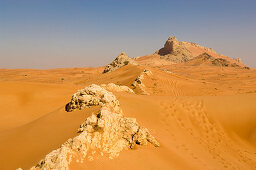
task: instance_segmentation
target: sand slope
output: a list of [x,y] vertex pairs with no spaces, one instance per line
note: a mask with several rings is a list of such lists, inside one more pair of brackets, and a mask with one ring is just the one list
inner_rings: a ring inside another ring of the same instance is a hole
[[196,67],[176,64],[157,68],[128,65],[110,73],[102,74],[103,68],[85,68],[42,70],[0,70],[0,104],[1,108],[0,117],[0,169],[14,169],[20,167],[26,169],[34,165],[48,153],[57,148],[69,138],[77,135],[77,129],[87,116],[97,111],[97,107],[74,112],[65,112],[64,107],[74,92],[83,87],[93,83],[99,84],[112,82],[117,84],[130,86],[145,68],[151,70],[153,74],[145,77],[142,81],[150,95],[142,95],[122,93],[115,93],[126,117],[135,117],[141,125],[148,128],[153,136],[160,142],[161,146],[157,148],[147,146],[121,152],[120,156],[112,160],[104,156],[96,155],[94,161],[86,161],[82,163],[72,162],[70,169],[256,169],[256,161],[256,75],[255,70],[204,66]]
[[[253,101],[251,99],[256,99],[256,95],[249,96],[240,96],[234,99],[228,95],[223,101],[222,97],[193,97],[189,98],[179,97],[169,97],[122,95],[119,98],[122,107],[126,115],[132,117],[136,117],[139,122],[150,130],[155,137],[159,140],[161,147],[156,149],[152,147],[143,148],[139,147],[133,151],[122,152],[118,158],[110,161],[106,158],[99,158],[94,161],[82,164],[78,163],[73,163],[73,169],[84,169],[85,167],[95,169],[186,169],[252,169],[256,167],[255,152],[256,140],[253,141],[247,138],[239,138],[239,133],[235,130],[236,122],[231,120],[229,126],[223,122],[223,118],[229,119],[232,115],[228,114],[222,115],[222,119],[219,119],[218,110],[225,107],[224,102],[228,103],[239,99],[243,101],[237,106],[231,108],[230,112],[236,111],[236,114],[242,115],[244,112],[248,112],[247,119],[239,125],[244,131],[251,132],[251,126],[248,122],[254,123],[255,130],[256,117],[255,112],[256,106],[250,107]],[[213,109],[212,106],[217,104],[221,107]],[[251,100],[251,103],[246,103]]]

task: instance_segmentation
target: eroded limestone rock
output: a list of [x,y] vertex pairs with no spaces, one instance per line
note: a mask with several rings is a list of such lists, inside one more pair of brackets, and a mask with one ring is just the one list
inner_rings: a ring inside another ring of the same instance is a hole
[[114,61],[106,66],[103,72],[104,73],[110,72],[115,70],[126,65],[130,64],[137,65],[137,62],[135,61],[124,53],[123,51]]
[[122,114],[119,102],[112,93],[97,85],[92,85],[79,91],[73,95],[71,101],[68,105],[70,111],[82,108],[79,99],[82,95],[84,105],[88,107],[98,105],[102,106],[99,112],[88,117],[78,130],[79,135],[66,141],[61,147],[51,152],[35,166],[31,168],[32,170],[37,169],[69,169],[69,164],[75,156],[79,156],[78,162],[83,162],[84,159],[93,160],[93,156],[87,154],[90,152],[95,153],[97,149],[101,151],[100,155],[107,154],[111,158],[118,156],[120,151],[124,149],[131,149],[138,145],[146,145],[150,143],[158,148],[159,144],[146,128],[139,126],[135,118],[127,118]]
[[93,84],[81,90],[80,90],[72,96],[72,97],[71,101],[67,104],[65,109],[66,109],[67,112],[70,112],[77,109],[81,110],[87,107],[96,106],[100,105],[101,106],[105,106],[113,108],[114,111],[118,113],[121,113],[120,106],[119,102],[113,94],[105,89],[97,85]]
[[156,52],[155,54],[162,56],[161,58],[167,60],[177,63],[183,62],[187,61],[193,57],[190,51],[180,42],[175,38],[177,37],[172,36],[170,37],[169,37],[164,46],[164,47],[157,51]]

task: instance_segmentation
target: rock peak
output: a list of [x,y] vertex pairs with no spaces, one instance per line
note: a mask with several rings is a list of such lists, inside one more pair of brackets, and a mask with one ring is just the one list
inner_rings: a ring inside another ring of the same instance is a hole
[[163,58],[167,60],[175,62],[175,63],[184,62],[190,59],[191,59],[191,52],[184,47],[184,44],[183,46],[181,41],[180,43],[175,36],[170,36],[166,42],[165,41],[164,47],[157,51],[156,54],[160,55]]
[[176,37],[174,36],[170,36],[166,42],[165,42],[164,46],[160,51],[159,49],[159,54],[161,55],[174,54],[176,52],[179,47],[179,43]]
[[176,37],[175,36],[171,36],[167,39],[173,41],[178,41]]
[[110,72],[122,67],[129,64],[137,65],[137,64],[133,59],[128,56],[127,56],[125,52],[121,52],[115,60],[111,63],[106,66],[103,72],[104,73]]
[[124,52],[122,52],[118,55],[120,56],[125,55],[126,56],[128,55]]

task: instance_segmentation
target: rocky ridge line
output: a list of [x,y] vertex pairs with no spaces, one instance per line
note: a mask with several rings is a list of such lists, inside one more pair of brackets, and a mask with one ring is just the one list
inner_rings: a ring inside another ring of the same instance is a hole
[[142,81],[143,80],[145,75],[148,76],[152,75],[152,72],[150,70],[144,69],[142,73],[138,76],[132,84],[132,87],[133,85],[134,89],[139,88],[142,92],[143,95],[151,95],[145,90],[145,86]]
[[66,110],[70,112],[75,110],[93,106],[102,106],[99,112],[88,117],[78,130],[80,134],[72,139],[68,139],[61,147],[51,152],[35,166],[31,168],[32,170],[37,169],[69,169],[69,165],[74,157],[74,155],[80,157],[75,161],[79,162],[83,162],[85,158],[93,161],[93,156],[88,155],[89,151],[96,152],[96,150],[100,150],[100,154],[102,157],[105,153],[111,158],[118,156],[120,151],[124,149],[131,149],[138,145],[146,145],[150,143],[158,148],[159,144],[146,128],[139,126],[135,118],[126,118],[122,113],[119,102],[113,94],[102,87],[93,84],[79,91],[73,95],[71,101],[66,105]]
[[[212,65],[216,66],[229,67],[236,67],[246,69],[250,69],[249,67],[245,67],[237,64],[236,62],[232,62],[223,58],[215,58],[208,54],[208,53],[204,53],[194,58],[187,62],[188,63],[194,62],[197,61],[197,64],[195,65],[206,64]],[[239,61],[241,60],[237,59],[235,60]]]

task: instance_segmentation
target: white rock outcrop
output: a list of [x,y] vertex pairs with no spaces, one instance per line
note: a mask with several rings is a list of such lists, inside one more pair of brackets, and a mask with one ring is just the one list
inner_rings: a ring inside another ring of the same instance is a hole
[[113,94],[105,89],[97,85],[93,84],[81,90],[80,90],[74,94],[73,95],[71,100],[66,106],[66,111],[69,112],[73,111],[77,109],[81,110],[87,107],[96,106],[100,105],[101,106],[105,106],[113,109],[113,111],[117,113],[121,113],[121,110],[119,102]]
[[94,114],[87,118],[83,124],[81,124],[79,130],[78,128],[79,135],[66,141],[61,147],[51,152],[35,166],[31,168],[32,170],[37,169],[69,169],[70,162],[74,159],[78,162],[83,162],[86,158],[89,160],[93,160],[93,155],[88,155],[91,153],[100,152],[100,155],[108,155],[110,159],[118,156],[120,151],[124,149],[131,149],[138,145],[146,145],[150,143],[156,147],[160,145],[152,135],[151,135],[147,129],[142,127],[137,123],[135,118],[127,118],[123,115],[118,101],[112,93],[97,85],[93,85],[80,90],[72,96],[71,102],[66,107],[67,111],[72,111],[76,109],[98,105],[102,106],[99,112]]
[[136,61],[135,61],[124,53],[123,51],[115,60],[106,66],[103,72],[104,73],[110,72],[122,67],[129,64],[138,65]]

